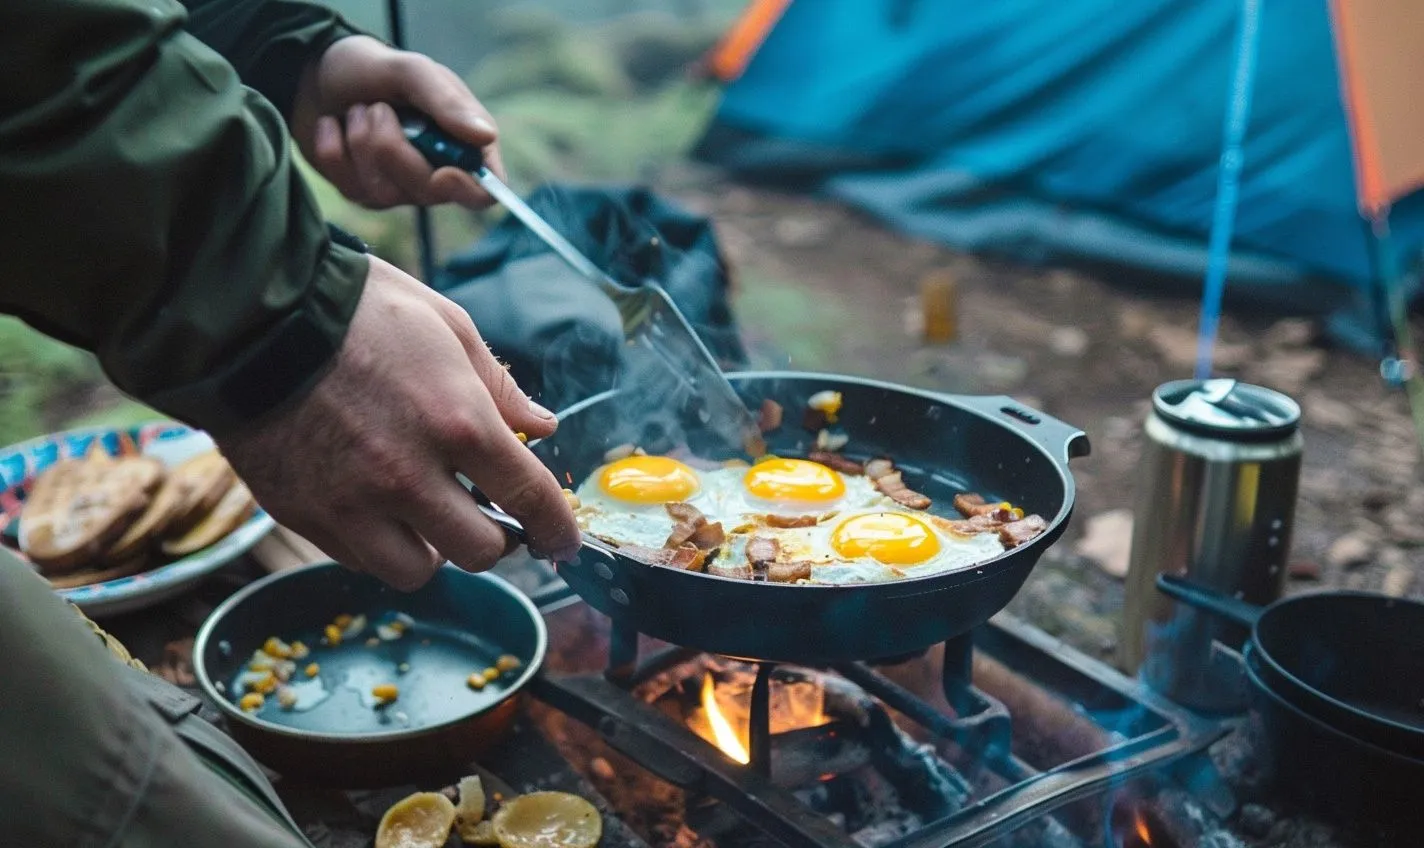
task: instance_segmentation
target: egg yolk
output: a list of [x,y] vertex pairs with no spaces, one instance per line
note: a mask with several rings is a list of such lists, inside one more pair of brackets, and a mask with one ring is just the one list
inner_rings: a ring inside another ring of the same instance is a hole
[[744,477],[744,486],[752,496],[768,501],[817,503],[834,501],[842,497],[845,491],[845,482],[839,473],[824,465],[806,460],[777,458],[761,462],[749,468]]
[[640,504],[659,504],[686,500],[699,490],[699,481],[695,472],[685,464],[669,457],[632,455],[604,466],[598,483],[603,492],[615,499]]
[[831,545],[840,554],[848,559],[870,557],[884,564],[911,565],[923,562],[940,551],[940,542],[938,536],[927,523],[917,517],[902,513],[888,512],[857,515],[844,521],[835,528],[831,537]]

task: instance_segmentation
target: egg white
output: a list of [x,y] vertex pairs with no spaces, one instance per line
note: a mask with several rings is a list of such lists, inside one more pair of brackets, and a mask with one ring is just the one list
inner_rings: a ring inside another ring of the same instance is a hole
[[[711,522],[721,522],[727,537],[716,560],[729,565],[745,563],[745,545],[753,534],[777,539],[781,562],[804,561],[812,563],[811,582],[837,584],[878,582],[924,576],[965,567],[990,559],[1006,550],[993,532],[964,536],[947,531],[923,512],[901,506],[875,489],[872,481],[865,477],[844,475],[845,493],[834,501],[801,502],[761,500],[744,487],[745,467],[730,467],[696,471],[700,489],[685,501],[698,509]],[[867,556],[847,560],[831,544],[831,535],[840,523],[860,513],[899,512],[929,523],[940,544],[940,550],[922,562],[910,565],[886,564]],[[601,467],[588,476],[575,491],[581,503],[576,513],[580,528],[586,533],[617,544],[659,548],[665,543],[675,523],[662,503],[638,504],[613,498],[600,488]],[[759,518],[768,514],[824,516],[822,522],[810,527],[782,528],[768,527]]]

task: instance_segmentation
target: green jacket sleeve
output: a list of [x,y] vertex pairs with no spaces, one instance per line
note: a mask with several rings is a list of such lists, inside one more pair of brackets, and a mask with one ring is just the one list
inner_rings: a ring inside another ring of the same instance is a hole
[[332,243],[318,209],[293,163],[282,117],[261,95],[243,86],[229,62],[184,29],[185,9],[173,0],[6,0],[0,4],[0,163],[0,309],[18,315],[42,331],[94,352],[119,388],[172,415],[218,433],[250,421],[313,384],[339,347],[360,295],[368,264],[362,253]]
[[309,2],[291,2],[287,0],[181,0],[189,13],[186,29],[220,54],[235,68],[244,84],[256,90],[269,100],[283,116],[290,117],[299,81],[307,63],[340,38],[360,33],[329,7]]

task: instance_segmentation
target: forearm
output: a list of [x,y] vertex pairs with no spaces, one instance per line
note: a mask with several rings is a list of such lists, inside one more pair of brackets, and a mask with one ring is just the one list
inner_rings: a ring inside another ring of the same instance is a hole
[[294,166],[280,115],[259,96],[241,86],[230,65],[181,29],[182,8],[111,0],[10,0],[0,5],[0,77],[9,81],[0,98],[0,249],[8,264],[0,279],[0,309],[20,315],[47,332],[95,352],[117,386],[174,416],[214,430],[232,428],[260,414],[311,383],[340,344],[366,278],[365,257],[330,243],[318,209]]

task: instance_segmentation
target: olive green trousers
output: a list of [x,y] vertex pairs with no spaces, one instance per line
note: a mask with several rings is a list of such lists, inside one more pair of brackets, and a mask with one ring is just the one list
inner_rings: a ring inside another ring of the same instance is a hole
[[200,845],[233,848],[310,848],[277,800],[270,783],[230,739],[196,715],[198,703],[191,695],[149,674],[115,642],[55,594],[26,564],[0,549],[0,846],[27,848],[195,848]]

